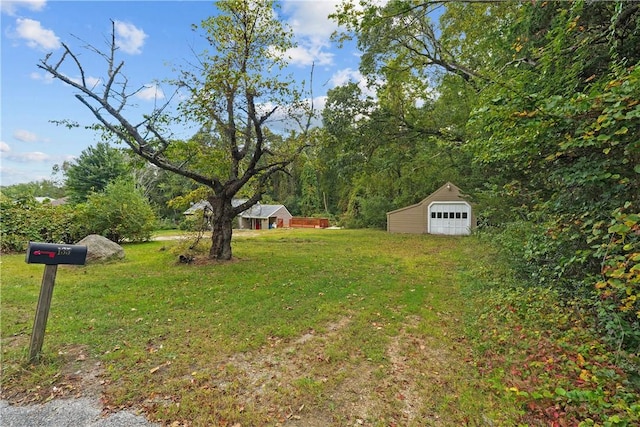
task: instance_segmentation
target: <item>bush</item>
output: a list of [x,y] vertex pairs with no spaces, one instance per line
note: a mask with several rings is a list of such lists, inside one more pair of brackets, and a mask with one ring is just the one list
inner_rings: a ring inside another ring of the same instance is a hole
[[132,181],[125,179],[119,179],[107,185],[103,192],[91,194],[84,205],[78,205],[78,210],[82,213],[86,227],[87,234],[99,234],[117,243],[121,243],[126,240],[132,242],[149,240],[156,224],[156,219],[153,209],[145,197],[137,191]]
[[386,212],[393,209],[392,202],[387,198],[377,195],[362,196],[356,195],[350,201],[348,209],[343,218],[343,224],[349,228],[377,228],[382,229],[386,228]]
[[597,309],[602,331],[605,337],[618,347],[636,353],[640,352],[640,212],[635,212],[628,203],[624,208],[616,209],[613,213],[613,218],[609,224],[597,224],[592,231],[596,234],[606,227],[606,233],[601,233],[602,243],[595,252],[594,256],[602,260],[602,276],[595,286],[598,292]]
[[13,200],[0,194],[0,208],[3,214],[0,223],[1,252],[18,252],[25,251],[29,241],[37,241],[53,243],[64,243],[71,244],[82,238],[82,226],[78,222],[78,217],[71,206],[53,206],[48,203],[39,203],[32,198]]

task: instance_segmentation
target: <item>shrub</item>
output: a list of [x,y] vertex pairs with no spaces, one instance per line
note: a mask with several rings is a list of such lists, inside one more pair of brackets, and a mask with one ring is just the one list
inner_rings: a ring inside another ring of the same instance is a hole
[[[630,204],[626,204],[623,208],[614,210],[611,222],[607,225],[598,224],[594,227],[593,232],[602,236],[602,243],[597,247],[594,256],[602,260],[602,276],[595,286],[598,292],[599,298],[597,302],[598,315],[607,339],[614,340],[617,347],[621,347],[633,352],[640,352],[640,214],[633,211]],[[606,227],[607,233],[600,233]]]
[[1,251],[6,252],[18,252],[25,251],[29,241],[38,241],[56,243],[73,243],[82,237],[82,226],[78,224],[78,217],[72,206],[53,206],[48,203],[39,203],[32,198],[13,200],[0,194],[0,208],[2,212],[2,217],[0,223]]
[[154,211],[145,197],[137,191],[132,181],[125,179],[119,179],[107,185],[103,192],[90,194],[85,204],[77,206],[82,213],[88,234],[99,234],[117,243],[127,240],[132,242],[148,240],[155,227],[156,221]]

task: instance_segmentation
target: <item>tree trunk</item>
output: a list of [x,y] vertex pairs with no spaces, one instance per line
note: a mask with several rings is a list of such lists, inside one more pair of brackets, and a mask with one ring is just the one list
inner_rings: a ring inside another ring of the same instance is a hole
[[212,244],[209,253],[209,258],[219,260],[230,260],[232,257],[232,251],[231,247],[232,233],[233,209],[231,199],[216,195],[208,199],[213,209],[212,216]]

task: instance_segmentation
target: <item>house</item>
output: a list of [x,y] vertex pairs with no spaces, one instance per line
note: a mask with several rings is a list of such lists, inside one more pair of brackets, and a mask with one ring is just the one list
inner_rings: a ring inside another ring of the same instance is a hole
[[[187,210],[182,213],[185,215],[192,215],[201,210],[205,210],[205,216],[207,211],[212,212],[212,207],[208,200],[202,200],[192,204]],[[247,199],[232,199],[232,207],[236,207],[247,201]]]
[[[292,216],[284,205],[269,205],[257,203],[250,208],[238,215],[238,227],[241,229],[264,229],[289,227]],[[194,204],[183,213],[186,215],[191,215],[200,210],[207,209],[211,211],[212,207],[208,201],[202,200]],[[245,199],[234,199],[231,204],[236,207],[247,201]]]
[[393,233],[399,233],[459,235],[469,235],[476,224],[475,215],[471,204],[464,198],[460,189],[452,183],[448,182],[419,203],[395,210],[387,213],[387,231]]
[[254,230],[264,229],[289,227],[292,216],[284,205],[265,205],[258,203],[243,212],[239,216],[239,229],[256,229]]

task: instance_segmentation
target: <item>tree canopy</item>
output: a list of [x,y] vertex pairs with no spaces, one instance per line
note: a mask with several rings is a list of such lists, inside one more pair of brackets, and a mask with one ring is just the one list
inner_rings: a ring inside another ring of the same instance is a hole
[[130,168],[125,154],[120,149],[112,147],[108,143],[101,142],[93,146],[91,146],[84,150],[74,162],[63,165],[63,170],[66,177],[65,181],[67,192],[72,202],[79,203],[86,201],[88,196],[94,192],[101,192],[113,181],[130,173]]

